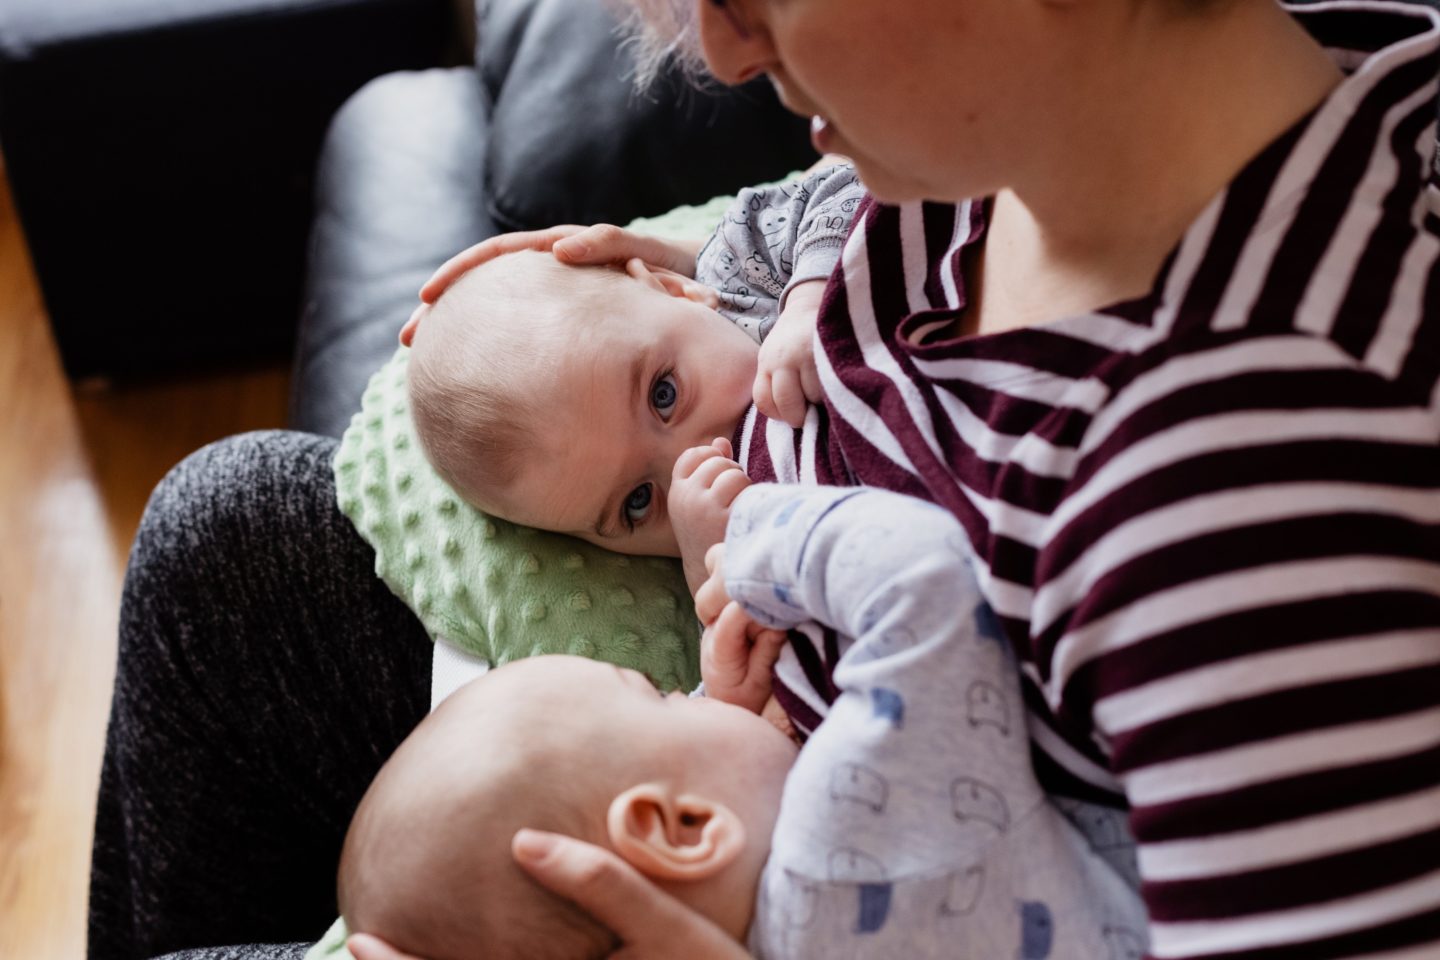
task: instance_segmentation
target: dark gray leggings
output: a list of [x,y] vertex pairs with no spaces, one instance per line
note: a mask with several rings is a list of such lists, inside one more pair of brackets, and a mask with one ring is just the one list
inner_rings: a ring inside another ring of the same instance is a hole
[[[342,837],[359,799],[379,767],[428,709],[432,649],[419,622],[374,574],[374,554],[336,507],[330,463],[337,445],[333,439],[279,431],[241,435],[204,448],[177,466],[157,488],[146,510],[129,562],[120,618],[118,664],[100,788],[91,879],[89,955],[92,960],[136,960],[191,947],[314,942],[335,917],[334,878]],[[210,957],[298,957],[304,946],[225,949],[201,954]]]

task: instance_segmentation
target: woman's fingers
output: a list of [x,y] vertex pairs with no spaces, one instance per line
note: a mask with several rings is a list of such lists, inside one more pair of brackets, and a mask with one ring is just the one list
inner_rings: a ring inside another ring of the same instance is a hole
[[572,232],[554,244],[553,251],[557,259],[573,264],[596,264],[621,263],[637,257],[647,263],[693,279],[695,271],[695,251],[688,245],[632,232],[611,224],[599,224]]
[[513,232],[495,236],[458,253],[441,265],[420,290],[420,299],[426,303],[432,303],[452,284],[468,270],[498,256],[523,250],[549,251],[556,242],[586,229],[577,225],[561,225],[542,230]]
[[523,829],[512,840],[512,852],[518,864],[541,885],[578,905],[620,938],[625,945],[617,955],[630,960],[737,960],[748,956],[742,947],[707,919],[663,892],[622,859],[605,849],[564,836]]

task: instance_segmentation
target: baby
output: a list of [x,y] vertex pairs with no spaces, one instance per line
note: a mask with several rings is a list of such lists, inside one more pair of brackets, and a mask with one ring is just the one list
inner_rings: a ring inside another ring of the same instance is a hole
[[948,513],[920,501],[874,490],[755,485],[737,496],[724,551],[711,552],[713,575],[701,592],[728,602],[707,631],[706,687],[754,706],[767,695],[766,680],[784,635],[775,630],[815,619],[838,633],[834,702],[801,751],[749,709],[708,698],[660,695],[641,675],[584,659],[542,656],[501,667],[464,688],[422,723],[381,772],[357,811],[342,855],[339,896],[349,930],[377,935],[404,951],[423,958],[603,956],[616,946],[607,932],[530,881],[511,861],[509,842],[519,827],[549,829],[605,846],[763,958],[999,956],[1120,960],[1144,955],[1143,912],[1121,873],[1047,801],[1031,770],[1015,666],[976,589],[963,532]]
[[[743,191],[697,259],[695,279],[633,260],[624,268],[563,266],[546,253],[507,254],[470,270],[442,294],[421,320],[411,319],[400,336],[412,349],[408,373],[412,413],[423,448],[440,475],[467,501],[488,512],[526,526],[567,533],[621,553],[682,556],[693,588],[703,574],[703,551],[723,537],[726,507],[740,487],[711,488],[710,482],[723,464],[697,465],[682,477],[676,467],[685,450],[735,438],[757,395],[798,428],[805,417],[805,394],[819,397],[812,374],[760,364],[761,350],[800,358],[808,353],[824,281],[833,268],[863,189],[847,164],[823,168],[792,184]],[[685,524],[671,522],[676,510],[684,514]]]

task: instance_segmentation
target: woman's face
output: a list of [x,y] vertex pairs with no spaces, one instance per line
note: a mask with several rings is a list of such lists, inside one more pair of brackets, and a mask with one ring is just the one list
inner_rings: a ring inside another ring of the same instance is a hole
[[1013,140],[1045,120],[1031,103],[1043,103],[1044,75],[1054,71],[1057,51],[1034,49],[1045,4],[1022,0],[728,0],[692,0],[698,4],[699,32],[705,61],[718,79],[732,85],[767,72],[789,110],[824,120],[817,147],[853,158],[865,184],[878,198],[891,202],[912,199],[954,200],[989,194],[1013,181],[1005,160],[1026,155]]

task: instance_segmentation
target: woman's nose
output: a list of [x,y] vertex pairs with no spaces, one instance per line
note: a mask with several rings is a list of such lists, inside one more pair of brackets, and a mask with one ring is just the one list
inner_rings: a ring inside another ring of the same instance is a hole
[[698,22],[702,53],[712,74],[726,85],[737,85],[748,81],[768,70],[775,60],[775,53],[768,31],[752,17],[743,20],[730,0],[695,0],[699,7]]

